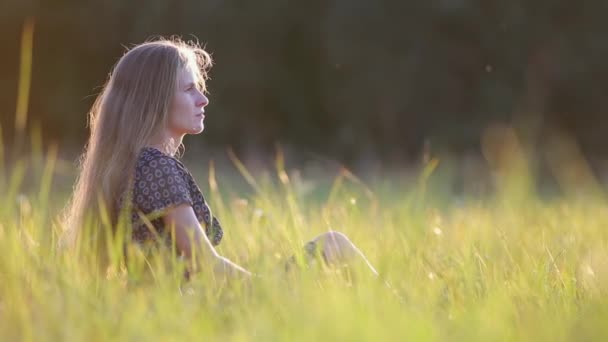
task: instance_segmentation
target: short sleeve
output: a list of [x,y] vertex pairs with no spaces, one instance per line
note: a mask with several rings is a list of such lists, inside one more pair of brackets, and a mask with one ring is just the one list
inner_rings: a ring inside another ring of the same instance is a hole
[[134,181],[133,200],[134,207],[147,215],[153,213],[160,213],[170,207],[186,203],[192,205],[192,199],[190,195],[185,169],[170,157],[158,155],[144,160],[136,166],[136,172]]

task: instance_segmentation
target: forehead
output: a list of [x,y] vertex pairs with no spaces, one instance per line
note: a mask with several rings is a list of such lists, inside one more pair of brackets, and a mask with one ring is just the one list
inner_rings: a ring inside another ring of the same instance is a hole
[[183,85],[185,85],[191,83],[196,83],[198,82],[200,78],[199,73],[196,69],[188,65],[185,66],[178,69],[177,80],[178,84]]

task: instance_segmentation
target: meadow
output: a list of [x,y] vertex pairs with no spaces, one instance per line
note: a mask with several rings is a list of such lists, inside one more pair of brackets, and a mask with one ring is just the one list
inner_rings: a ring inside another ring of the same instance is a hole
[[[0,340],[6,340],[306,340],[554,340],[599,340],[606,336],[608,276],[608,213],[602,195],[542,197],[528,191],[511,191],[518,181],[490,196],[454,199],[442,191],[439,167],[433,159],[409,183],[387,180],[368,185],[345,169],[324,181],[311,179],[307,189],[285,168],[281,154],[270,171],[255,177],[236,158],[234,166],[249,191],[241,191],[212,164],[198,166],[196,175],[215,214],[222,220],[226,235],[218,250],[222,254],[261,276],[248,283],[215,279],[203,271],[186,283],[182,277],[183,266],[174,258],[144,254],[131,247],[128,262],[123,259],[120,239],[106,246],[113,257],[107,270],[97,267],[95,246],[83,243],[69,253],[57,248],[61,230],[56,217],[68,198],[75,171],[73,163],[57,157],[57,148],[43,146],[33,138],[31,152],[14,163],[2,165],[0,216]],[[314,264],[286,274],[281,266],[290,255],[301,256],[301,246],[315,235],[331,229],[345,232],[379,270],[382,279],[376,279],[361,272],[352,274]]]
[[[13,144],[9,149],[0,134],[0,341],[139,340],[382,341],[455,341],[486,340],[578,341],[605,340],[608,335],[608,211],[604,191],[589,175],[576,153],[570,153],[569,162],[554,169],[562,191],[554,197],[539,193],[533,173],[513,139],[486,140],[488,162],[495,170],[493,191],[481,195],[465,192],[455,196],[449,186],[449,164],[430,157],[404,180],[397,176],[365,181],[343,168],[320,177],[286,167],[282,154],[263,173],[254,175],[233,155],[231,169],[203,163],[190,163],[215,215],[220,218],[226,234],[218,252],[259,275],[250,282],[217,280],[203,270],[189,281],[183,279],[183,264],[169,253],[147,254],[131,245],[123,254],[124,233],[101,246],[87,240],[68,250],[58,248],[62,233],[58,215],[69,197],[76,172],[74,161],[64,158],[56,145],[44,145],[40,129],[26,129],[33,27],[26,27],[22,41],[22,59]],[[366,255],[382,276],[379,280],[360,270],[353,272],[313,264],[285,274],[283,263],[294,254],[301,262],[302,244],[328,229],[344,232]],[[99,267],[97,248],[103,248],[110,257],[109,267]]]

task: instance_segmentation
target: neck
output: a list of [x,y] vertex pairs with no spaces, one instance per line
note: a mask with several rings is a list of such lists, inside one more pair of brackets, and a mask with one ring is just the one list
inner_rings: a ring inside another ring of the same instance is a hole
[[169,155],[174,156],[177,152],[178,147],[181,145],[183,136],[179,137],[166,137],[159,139],[154,140],[149,146],[153,147]]

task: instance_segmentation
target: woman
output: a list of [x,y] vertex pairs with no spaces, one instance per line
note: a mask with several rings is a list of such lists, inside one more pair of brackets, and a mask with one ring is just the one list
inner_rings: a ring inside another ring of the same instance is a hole
[[[205,108],[210,102],[205,94],[207,73],[212,64],[210,56],[196,44],[176,39],[161,39],[136,46],[125,53],[115,66],[89,114],[91,136],[81,160],[80,172],[67,213],[66,226],[73,241],[79,235],[81,227],[101,222],[97,228],[98,240],[103,240],[101,224],[115,228],[122,217],[128,217],[132,240],[138,243],[157,242],[173,244],[180,254],[192,261],[190,267],[204,270],[211,269],[217,273],[249,277],[252,273],[218,254],[214,246],[220,243],[223,233],[220,223],[213,215],[191,174],[176,157],[186,134],[199,134],[204,130]],[[361,253],[342,233],[330,232],[317,237],[306,246],[309,254],[319,253],[328,265],[356,260],[364,262],[373,274],[378,274]]]

